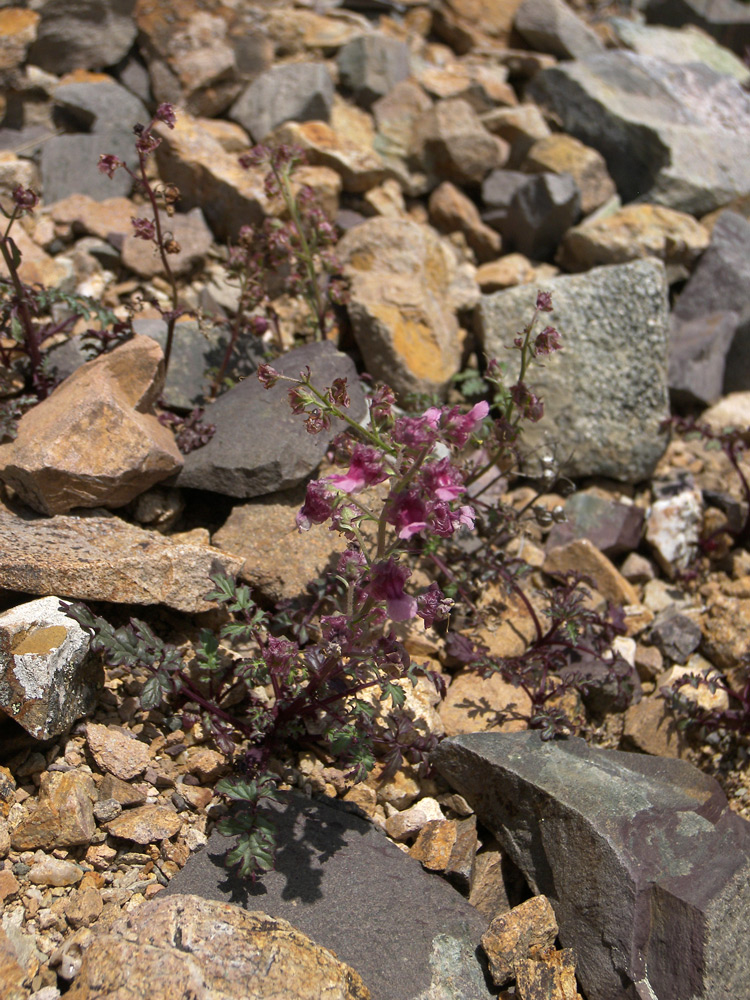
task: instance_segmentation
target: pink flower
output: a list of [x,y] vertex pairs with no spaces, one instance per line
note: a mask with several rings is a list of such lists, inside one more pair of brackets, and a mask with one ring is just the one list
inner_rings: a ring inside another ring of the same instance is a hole
[[460,473],[450,462],[447,457],[435,463],[426,464],[423,468],[421,475],[422,481],[428,493],[444,501],[454,500],[464,492],[464,487]]
[[554,327],[548,326],[537,335],[534,342],[534,352],[535,356],[542,355],[548,355],[562,348],[561,338],[559,333]]
[[424,621],[426,627],[431,627],[436,620],[442,620],[448,617],[454,603],[452,599],[445,597],[437,583],[433,582],[428,589],[417,598],[418,609],[417,613]]
[[376,484],[383,481],[387,476],[383,463],[382,454],[373,446],[357,444],[353,450],[349,469],[346,474],[338,474],[327,477],[328,482],[344,492],[349,493],[357,492],[367,486]]
[[396,494],[391,498],[386,515],[386,520],[397,528],[398,538],[407,539],[419,533],[428,526],[427,517],[427,508],[415,490]]
[[553,311],[552,300],[552,296],[551,292],[545,291],[538,291],[536,303],[536,308],[540,311],[548,312]]
[[146,218],[139,218],[131,217],[131,223],[133,227],[135,237],[149,241],[154,241],[156,233],[154,221]]
[[474,528],[475,512],[470,506],[464,505],[453,511],[446,502],[437,502],[430,513],[430,527],[433,533],[441,537],[449,537],[460,527]]
[[467,413],[461,413],[457,407],[447,408],[432,407],[426,411],[422,418],[434,429],[442,429],[444,437],[447,441],[459,447],[463,447],[480,422],[486,417],[489,411],[489,404],[485,401],[481,401],[473,406]]
[[308,530],[313,523],[323,523],[331,517],[334,507],[335,497],[331,494],[323,480],[311,480],[307,485],[305,502],[296,516],[296,523],[300,530]]
[[407,568],[398,564],[392,558],[387,561],[377,563],[372,567],[368,589],[370,596],[377,601],[385,601],[388,617],[394,621],[405,621],[415,617],[417,610],[417,600],[404,592],[404,585],[411,573]]
[[154,118],[166,124],[170,129],[174,129],[176,120],[174,108],[170,103],[162,103],[157,107]]
[[416,450],[420,450],[433,444],[438,437],[433,415],[429,416],[413,417],[404,416],[397,419],[393,428],[393,438],[395,442]]
[[101,154],[99,158],[98,168],[100,172],[107,174],[110,179],[113,177],[115,170],[124,165],[123,161],[113,154]]
[[266,390],[274,385],[280,376],[280,373],[269,364],[261,364],[258,368],[257,373],[257,377]]

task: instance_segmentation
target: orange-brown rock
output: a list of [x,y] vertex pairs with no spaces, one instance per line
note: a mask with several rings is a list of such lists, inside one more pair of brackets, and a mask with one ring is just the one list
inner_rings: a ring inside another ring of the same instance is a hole
[[92,776],[83,772],[71,771],[66,773],[56,772],[44,772],[41,779],[39,799],[34,811],[12,830],[11,842],[14,849],[20,851],[89,844],[96,830],[92,803],[98,798]]
[[19,68],[24,61],[28,47],[36,38],[38,24],[41,18],[41,14],[35,11],[24,9],[20,7],[7,7],[0,11],[0,71],[7,71]]
[[548,554],[542,569],[551,576],[559,576],[571,571],[577,571],[590,578],[596,591],[607,601],[617,606],[639,604],[637,591],[620,573],[609,559],[592,543],[587,539],[579,539],[554,548]]
[[491,260],[498,256],[501,250],[502,242],[500,235],[482,222],[477,208],[473,201],[448,180],[433,191],[429,200],[429,211],[431,223],[439,230],[448,233],[459,231],[463,233],[469,246],[473,249],[479,261]]
[[122,506],[157,482],[180,470],[182,457],[169,430],[150,411],[163,385],[164,375],[162,350],[152,338],[137,336],[115,350],[84,365],[57,388],[48,398],[25,414],[19,424],[17,439],[0,447],[0,476],[30,507],[44,514],[64,513],[74,507]]
[[489,960],[490,972],[497,986],[503,986],[516,975],[516,968],[522,960],[537,957],[546,949],[553,945],[558,932],[558,926],[554,911],[546,896],[540,894],[515,907],[509,912],[496,917],[482,936],[481,943]]
[[576,983],[574,953],[573,949],[565,949],[557,950],[550,948],[535,959],[522,959],[518,964],[516,970],[516,992],[520,1000],[581,1000]]
[[272,144],[283,143],[303,148],[310,164],[329,167],[339,173],[345,192],[362,193],[379,184],[391,174],[379,155],[370,147],[337,132],[328,124],[322,121],[287,122],[275,130],[267,141]]
[[445,699],[438,710],[448,736],[484,731],[513,732],[525,730],[527,725],[524,719],[510,718],[498,723],[498,716],[507,711],[517,712],[527,718],[531,712],[531,700],[521,687],[516,687],[502,678],[498,672],[484,679],[477,671],[465,670],[455,675],[448,689]]
[[98,202],[85,194],[75,193],[54,203],[50,210],[51,217],[56,224],[71,227],[73,235],[92,235],[106,240],[113,234],[124,235],[132,232],[132,217],[143,213],[127,197],[117,197]]
[[472,887],[477,845],[476,816],[461,820],[431,820],[422,827],[415,843],[409,853],[419,861],[425,869],[440,873],[460,891],[468,896]]
[[176,997],[198,997],[210,1000],[242,996],[262,1000],[276,1000],[281,996],[305,1000],[371,1000],[369,992],[357,972],[282,919],[230,904],[184,895],[152,899],[114,924],[108,933],[97,936],[86,950],[81,968],[68,995],[70,1000],[92,1000],[99,996],[147,997],[151,1000],[172,1000]]
[[581,210],[584,215],[588,215],[618,193],[615,184],[609,174],[604,157],[596,150],[584,144],[572,136],[562,133],[555,133],[539,140],[531,147],[522,165],[522,170],[533,173],[567,173],[572,175],[581,193]]

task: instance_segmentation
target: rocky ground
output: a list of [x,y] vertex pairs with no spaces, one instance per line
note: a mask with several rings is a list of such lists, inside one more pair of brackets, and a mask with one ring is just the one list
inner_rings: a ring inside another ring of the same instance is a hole
[[[750,130],[748,5],[727,0],[726,17],[667,0],[625,9],[544,0],[343,5],[169,2],[74,5],[51,1],[0,8],[0,197],[5,207],[18,183],[40,192],[41,205],[14,228],[24,281],[93,297],[123,319],[135,312],[135,339],[83,368],[82,323],[50,341],[50,361],[62,385],[0,443],[0,637],[0,860],[0,993],[16,1000],[94,997],[115,989],[112,969],[139,967],[152,996],[239,996],[247,986],[219,985],[208,954],[188,970],[163,959],[171,924],[190,926],[196,956],[208,921],[224,921],[228,939],[258,943],[259,928],[240,910],[163,892],[178,873],[186,876],[227,807],[213,789],[231,763],[201,730],[139,705],[146,673],[90,662],[83,637],[56,609],[56,597],[83,599],[120,624],[133,613],[190,655],[200,628],[218,620],[205,594],[207,574],[218,568],[243,577],[267,604],[296,597],[338,549],[325,526],[298,536],[293,517],[326,451],[252,375],[265,344],[243,340],[233,365],[236,386],[206,408],[217,432],[205,447],[184,455],[155,415],[157,401],[184,415],[206,399],[206,371],[219,365],[238,294],[226,277],[227,243],[272,211],[258,171],[241,169],[236,158],[256,141],[291,142],[308,152],[304,178],[342,234],[338,249],[352,295],[327,344],[304,344],[304,309],[278,288],[273,302],[292,372],[309,362],[324,379],[363,372],[390,383],[403,401],[413,392],[461,401],[453,376],[503,354],[532,310],[537,287],[551,290],[565,349],[535,380],[548,409],[528,442],[533,455],[551,454],[556,473],[536,507],[564,507],[565,522],[530,516],[508,550],[530,564],[529,594],[573,568],[592,578],[594,605],[622,607],[626,634],[615,642],[631,695],[600,689],[565,704],[588,743],[660,758],[673,786],[692,788],[680,760],[717,779],[730,806],[711,796],[713,837],[744,837],[728,813],[750,819],[747,734],[690,734],[678,729],[660,692],[685,670],[716,678],[738,693],[747,682],[750,559],[741,538],[749,500],[726,452],[702,439],[666,433],[662,423],[672,412],[695,415],[713,429],[750,426],[750,179],[745,156]],[[282,788],[342,800],[400,846],[382,871],[383,883],[408,852],[430,872],[442,872],[475,937],[518,903],[528,907],[484,939],[493,978],[455,983],[426,971],[435,997],[497,995],[501,987],[531,998],[542,951],[577,939],[531,861],[501,842],[500,827],[452,759],[426,780],[407,765],[386,782],[380,768],[356,787],[328,760],[305,754],[279,763]],[[182,192],[170,229],[181,249],[172,259],[185,307],[164,386],[165,322],[151,303],[170,301],[159,258],[130,228],[145,206],[124,170],[110,179],[96,169],[102,152],[132,160],[132,126],[165,100],[178,107],[175,130],[160,126],[154,172]],[[418,626],[402,635],[413,657],[446,676],[445,699],[421,684],[412,695],[415,718],[436,737],[523,730],[523,722],[493,723],[493,712],[530,706],[520,689],[460,667],[440,637]],[[366,969],[334,938],[341,965],[288,925],[277,908],[264,926],[289,961],[295,995],[367,996]],[[721,951],[747,924],[714,886],[705,899],[707,964],[702,987],[742,995],[748,976]],[[528,614],[487,580],[480,596],[488,615],[477,637],[498,657],[517,655],[530,639]],[[547,951],[549,997],[607,996],[607,965],[582,964],[575,986],[573,955]],[[519,510],[536,497],[539,469],[530,459],[526,475],[504,479],[496,500]],[[375,999],[417,997],[417,984],[394,975],[369,989]],[[706,708],[737,708],[724,689],[694,691]],[[2,399],[18,399],[24,379],[3,371]],[[259,998],[276,987],[270,979],[252,986]],[[714,839],[707,855],[735,857]],[[675,874],[662,858],[653,882]],[[711,552],[699,543],[722,528]],[[577,489],[563,496],[563,472]]]

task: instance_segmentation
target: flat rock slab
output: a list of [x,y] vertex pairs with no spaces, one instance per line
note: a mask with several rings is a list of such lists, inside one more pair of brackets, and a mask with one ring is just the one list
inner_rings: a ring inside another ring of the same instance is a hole
[[204,597],[213,587],[209,575],[219,572],[236,575],[243,561],[211,546],[179,541],[134,526],[102,509],[80,512],[78,516],[66,515],[43,517],[26,510],[17,514],[0,503],[0,587],[28,593],[55,594],[70,598],[150,605],[162,604],[187,613],[203,612],[216,606]]
[[[533,449],[546,444],[570,476],[605,476],[630,483],[648,479],[666,446],[666,437],[659,427],[669,416],[667,377],[668,314],[665,269],[661,261],[647,259],[626,264],[597,268],[583,275],[563,276],[547,280],[543,287],[552,293],[553,312],[544,316],[537,329],[550,322],[561,332],[563,350],[530,369],[527,382],[544,401],[545,415],[539,423],[525,425],[524,444]],[[482,296],[474,319],[484,354],[509,363],[509,379],[517,379],[517,353],[508,350],[533,313],[536,292],[527,285]]]
[[445,740],[431,756],[439,771],[467,801],[525,875],[534,894],[546,894],[555,909],[562,945],[576,949],[578,977],[588,1000],[710,1000],[750,995],[750,960],[739,943],[745,937],[750,906],[750,825],[732,812],[718,783],[685,761],[599,749],[576,738],[544,743],[536,732],[504,734],[477,733]]
[[441,877],[424,871],[416,860],[406,855],[371,824],[328,799],[311,800],[292,794],[283,796],[284,807],[274,818],[280,830],[276,869],[254,884],[225,870],[222,856],[235,842],[214,832],[203,852],[193,856],[159,896],[191,893],[207,898],[235,903],[250,911],[261,910],[275,918],[284,918],[357,971],[375,1000],[480,1000],[496,995],[488,986],[476,950],[489,922]]
[[531,84],[527,93],[535,102],[558,115],[564,130],[601,152],[623,201],[644,200],[701,216],[750,191],[750,172],[747,168],[746,151],[750,135],[750,96],[736,80],[699,63],[677,65],[649,56],[619,50],[605,52],[540,71]]

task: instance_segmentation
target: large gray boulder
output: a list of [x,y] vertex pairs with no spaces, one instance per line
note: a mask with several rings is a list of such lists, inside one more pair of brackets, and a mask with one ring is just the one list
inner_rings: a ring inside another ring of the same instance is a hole
[[652,57],[624,51],[609,51],[540,71],[528,87],[528,96],[558,117],[564,130],[601,152],[624,202],[639,199],[698,215],[705,214],[750,191],[750,172],[747,168],[747,148],[750,137],[750,96],[735,79],[696,63],[677,65]]
[[[667,380],[668,311],[665,268],[661,260],[649,259],[594,269],[584,275],[562,276],[548,280],[544,287],[552,293],[553,313],[543,315],[538,329],[551,322],[562,334],[563,350],[545,360],[544,366],[533,364],[526,381],[544,400],[545,414],[539,423],[525,425],[524,442],[532,449],[544,445],[551,448],[567,474],[575,476],[600,475],[631,483],[648,478],[666,447],[666,437],[659,427],[669,415]],[[533,314],[535,291],[522,286],[483,296],[475,313],[477,330],[485,356],[509,362],[508,385],[516,382],[518,354],[507,350]]]
[[547,895],[554,908],[562,945],[576,949],[578,977],[588,1000],[714,1000],[750,996],[750,959],[740,943],[745,938],[750,910],[750,825],[731,811],[718,783],[685,761],[594,748],[577,738],[544,743],[537,732],[477,733],[445,740],[431,756],[440,773],[474,808],[480,821],[494,834],[527,879],[534,893]]

